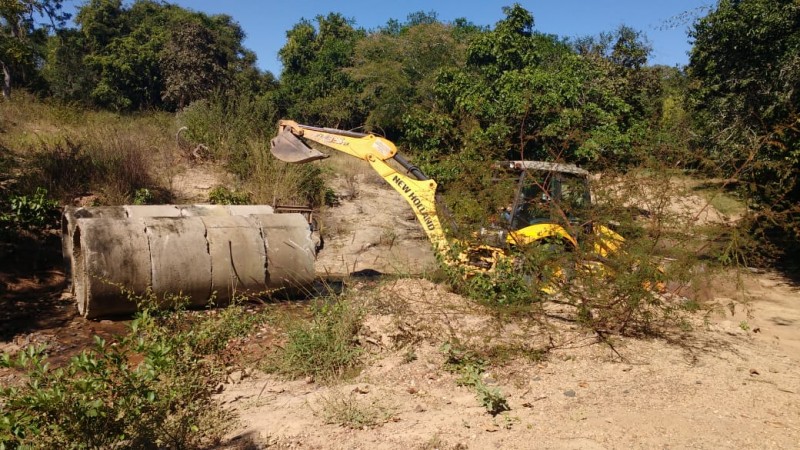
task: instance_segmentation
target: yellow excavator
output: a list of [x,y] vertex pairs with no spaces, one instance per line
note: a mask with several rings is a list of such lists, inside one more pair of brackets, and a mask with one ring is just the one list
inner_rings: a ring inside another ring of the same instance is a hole
[[[590,223],[578,224],[578,218],[571,212],[586,207],[591,201],[588,180],[588,172],[573,165],[534,161],[511,161],[495,164],[494,170],[499,178],[517,177],[516,195],[492,228],[482,230],[483,237],[494,236],[494,245],[474,244],[447,240],[437,209],[437,183],[398,153],[395,143],[377,135],[300,124],[290,120],[280,120],[278,127],[278,133],[271,143],[271,152],[279,160],[290,163],[307,163],[329,157],[307,144],[312,142],[366,161],[378,174],[408,202],[437,253],[445,263],[464,267],[468,275],[493,270],[501,259],[510,257],[514,247],[528,246],[532,244],[557,241],[568,249],[577,249],[579,241],[568,229],[580,229],[593,235],[590,252],[601,259],[617,251],[625,240],[621,236],[605,226]],[[393,160],[407,172],[401,173],[389,164]],[[453,256],[453,248],[459,248],[457,256]],[[563,220],[554,218],[555,211]]]

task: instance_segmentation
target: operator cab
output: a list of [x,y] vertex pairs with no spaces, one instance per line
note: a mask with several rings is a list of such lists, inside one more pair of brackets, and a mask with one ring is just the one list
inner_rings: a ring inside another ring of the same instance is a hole
[[534,161],[508,161],[495,164],[495,174],[497,179],[507,181],[511,178],[515,178],[516,190],[513,200],[504,210],[501,215],[504,222],[503,226],[515,231],[539,223],[567,222],[571,225],[581,225],[587,216],[587,210],[591,203],[591,198],[588,180],[588,172],[573,165]]

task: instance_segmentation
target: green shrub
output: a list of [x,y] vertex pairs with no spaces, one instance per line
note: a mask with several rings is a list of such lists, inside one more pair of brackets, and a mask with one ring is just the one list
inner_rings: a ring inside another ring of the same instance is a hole
[[471,274],[466,273],[464,267],[450,266],[446,268],[450,282],[458,292],[472,299],[489,306],[528,306],[539,303],[544,299],[549,286],[564,272],[563,268],[575,263],[564,256],[560,250],[554,250],[548,246],[536,244],[523,248],[516,248],[513,258],[500,259],[491,271]]
[[40,187],[35,190],[34,195],[11,195],[8,199],[8,212],[0,212],[0,226],[11,228],[24,229],[30,230],[37,229],[42,229],[54,226],[57,220],[59,215],[57,202],[47,198],[47,190]]
[[233,191],[223,186],[218,186],[209,191],[209,202],[213,204],[230,205],[242,205],[251,203],[251,196],[248,192],[240,191]]
[[138,299],[142,309],[131,323],[129,334],[112,343],[96,337],[94,348],[75,357],[64,367],[51,369],[45,347],[29,347],[15,356],[3,354],[0,365],[24,371],[27,379],[22,386],[0,388],[0,448],[195,448],[217,443],[230,423],[231,413],[222,409],[211,396],[226,377],[225,367],[233,363],[236,355],[226,350],[230,340],[247,333],[262,317],[248,313],[238,306],[197,317],[181,309],[169,313],[154,309],[159,302],[151,295]]
[[146,188],[141,188],[134,191],[133,205],[145,205],[150,204],[154,201],[154,196],[151,190]]

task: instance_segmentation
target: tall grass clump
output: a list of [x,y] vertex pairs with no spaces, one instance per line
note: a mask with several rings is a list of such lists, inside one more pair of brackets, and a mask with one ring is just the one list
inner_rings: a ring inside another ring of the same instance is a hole
[[247,95],[233,96],[218,95],[209,99],[195,102],[180,113],[179,122],[187,128],[186,136],[194,145],[201,144],[206,146],[214,159],[221,162],[242,180],[245,186],[253,195],[252,200],[261,203],[297,204],[319,206],[324,199],[324,186],[321,169],[316,165],[290,165],[277,160],[269,153],[270,141],[277,131],[277,121],[281,118],[275,105],[268,97],[255,98]]
[[233,339],[246,335],[264,316],[251,314],[237,305],[209,314],[195,316],[183,310],[164,312],[156,310],[158,302],[152,295],[133,299],[139,302],[141,309],[129,326],[129,333],[111,343],[96,337],[94,347],[73,358],[63,367],[54,369],[49,365],[46,347],[28,347],[16,355],[2,354],[0,365],[24,372],[24,384],[0,388],[0,448],[205,448],[217,444],[231,423],[232,413],[222,408],[212,396],[226,377],[226,367],[236,363],[238,355],[230,345]]

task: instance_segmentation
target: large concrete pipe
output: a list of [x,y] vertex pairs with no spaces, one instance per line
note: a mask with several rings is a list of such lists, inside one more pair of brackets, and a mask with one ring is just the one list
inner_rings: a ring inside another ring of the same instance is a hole
[[251,216],[260,226],[267,250],[268,286],[273,287],[279,287],[289,292],[298,293],[308,289],[313,283],[315,276],[314,264],[316,252],[316,248],[309,225],[304,216],[300,214],[274,214],[272,215],[255,215]]
[[75,294],[79,312],[87,318],[132,313],[137,307],[121,293],[121,287],[140,295],[149,287],[159,299],[170,293],[188,296],[191,306],[205,306],[212,298],[216,303],[228,302],[235,292],[260,293],[298,292],[305,290],[314,283],[315,248],[309,224],[301,214],[263,214],[252,216],[214,216],[157,218],[101,219],[84,218],[77,220],[73,240],[75,260]]
[[211,294],[211,259],[208,249],[205,226],[200,217],[189,217],[187,218],[144,218],[145,227],[150,254],[150,265],[152,290],[160,297],[166,294],[180,294],[189,298],[190,306],[202,306],[206,304]]
[[206,238],[211,259],[211,289],[215,296],[215,303],[224,304],[231,300],[235,292],[258,294],[265,292],[268,288],[267,250],[260,228],[252,218],[239,216],[229,217],[203,217],[202,220],[206,228]]
[[65,274],[65,278],[68,284],[67,288],[74,291],[72,271],[76,263],[73,252],[73,235],[78,218],[99,218],[122,219],[127,217],[123,206],[101,207],[76,207],[68,206],[63,209],[61,224],[62,252]]
[[62,252],[68,289],[73,290],[72,279],[72,269],[75,263],[72,245],[74,232],[77,218],[109,218],[116,219],[158,217],[226,216],[245,216],[253,214],[272,214],[274,210],[270,205],[125,205],[123,206],[80,207],[69,206],[64,208],[62,215],[61,229],[62,239]]
[[95,317],[129,313],[136,309],[136,305],[120,292],[124,288],[136,295],[142,295],[151,284],[151,256],[143,219],[78,219],[72,236],[74,257],[73,276],[73,288],[79,313],[86,317]]

